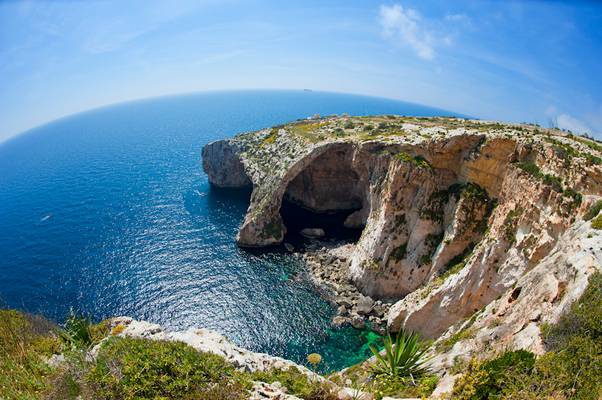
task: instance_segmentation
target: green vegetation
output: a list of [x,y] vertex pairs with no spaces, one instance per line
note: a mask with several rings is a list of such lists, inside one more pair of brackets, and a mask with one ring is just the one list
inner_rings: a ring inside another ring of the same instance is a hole
[[530,162],[521,162],[517,164],[518,167],[532,176],[537,179],[552,187],[555,191],[559,192],[563,192],[562,181],[557,176],[549,174],[545,174],[541,172],[540,168],[535,164]]
[[263,140],[260,146],[264,146],[269,145],[275,143],[279,129],[278,127],[274,127],[272,128],[271,128],[270,132]]
[[[140,339],[114,336],[123,331],[122,325],[111,328],[107,320],[98,324],[91,324],[89,318],[71,312],[63,329],[40,317],[31,316],[15,311],[1,310],[0,315],[0,399],[197,399],[211,400],[236,399],[246,399],[254,381],[279,382],[286,387],[288,392],[306,400],[336,400],[337,388],[330,382],[308,376],[297,368],[280,369],[258,372],[240,371],[221,357],[208,353],[200,352],[181,342]],[[65,360],[50,367],[46,361],[51,355],[61,353]],[[107,336],[94,359],[90,358],[88,350]],[[307,361],[315,367],[321,360],[321,355],[310,354]],[[377,341],[369,339],[368,343],[377,343],[378,335],[370,333]],[[370,351],[366,344],[366,353]]]
[[466,327],[457,332],[450,337],[438,343],[436,347],[437,351],[441,352],[445,352],[451,350],[456,343],[463,340],[468,339],[473,337],[476,331],[471,327]]
[[281,238],[283,234],[282,225],[280,221],[277,217],[274,217],[265,227],[262,232],[262,237],[265,238]]
[[401,152],[396,155],[396,158],[404,162],[408,162],[413,164],[414,165],[419,168],[423,168],[428,170],[432,170],[432,167],[430,163],[423,157],[419,155],[413,157],[407,153],[403,152]]
[[573,139],[585,145],[591,149],[596,151],[602,153],[602,145],[598,143],[592,139],[585,138],[583,137],[573,136]]
[[570,188],[563,190],[563,195],[571,200],[569,210],[571,212],[576,208],[580,206],[582,202],[583,197],[580,193]]
[[460,193],[467,199],[483,201],[488,201],[489,197],[486,190],[480,186],[471,182],[464,185],[457,184],[450,187],[450,192],[456,191]]
[[463,252],[451,259],[443,269],[439,271],[438,275],[433,282],[434,286],[440,286],[448,277],[457,273],[462,270],[470,258],[472,254],[474,248],[474,244],[470,244]]
[[46,389],[48,379],[52,372],[51,368],[46,364],[44,360],[60,350],[60,342],[56,334],[58,327],[40,317],[23,314],[13,310],[0,310],[0,399],[32,399],[39,398],[42,392]]
[[589,164],[595,165],[599,165],[602,164],[602,158],[595,156],[589,153],[583,153],[584,157],[585,157]]
[[279,382],[286,388],[288,393],[304,399],[319,400],[336,400],[338,397],[330,384],[311,379],[306,375],[302,373],[299,369],[293,367],[285,370],[279,369],[273,369],[266,371],[258,371],[251,374],[252,380],[264,382],[268,383]]
[[500,394],[504,388],[509,386],[518,374],[530,373],[533,368],[535,361],[535,356],[526,350],[504,352],[500,357],[480,363],[474,360],[469,364],[467,369],[463,375],[459,378],[454,387],[452,395],[454,399],[466,400],[489,399],[498,399]]
[[379,351],[372,346],[370,348],[377,361],[373,366],[373,372],[377,375],[386,375],[396,377],[402,377],[417,378],[427,373],[429,369],[424,366],[428,359],[426,355],[430,347],[420,341],[417,335],[412,333],[407,335],[403,332],[399,332],[394,342],[389,332],[384,338],[384,346],[385,356],[381,355]]
[[313,122],[307,121],[303,121],[289,126],[292,134],[299,136],[311,143],[316,143],[323,139],[320,135],[317,134],[320,128],[326,126],[328,122],[324,121]]
[[580,298],[556,324],[542,326],[542,333],[547,353],[535,359],[534,355],[526,351],[506,352],[491,360],[485,361],[472,360],[464,374],[457,382],[454,388],[453,398],[474,400],[487,399],[514,399],[518,400],[559,399],[598,400],[602,394],[602,322],[602,273],[598,272],[590,277],[588,287]]
[[103,345],[95,363],[89,370],[84,378],[85,391],[91,394],[90,398],[101,399],[149,399],[168,398],[191,399],[195,398],[212,399],[244,399],[250,380],[222,358],[212,354],[200,352],[184,343],[127,338],[112,337]]
[[80,349],[87,349],[92,345],[93,341],[92,324],[90,318],[80,314],[76,314],[72,309],[66,321],[64,330],[60,332],[60,336],[66,346],[73,350]]
[[[526,172],[535,178],[552,187],[555,191],[564,194],[562,195],[570,200],[567,211],[570,213],[582,203],[582,194],[571,188],[564,188],[561,179],[554,175],[548,174],[544,174],[536,164],[528,162],[522,162],[517,164],[519,168]],[[565,153],[569,155],[573,153]]]
[[396,248],[392,251],[390,257],[397,262],[401,261],[405,256],[406,255],[407,247],[407,243],[404,243]]
[[602,215],[599,215],[599,216],[592,220],[591,223],[592,228],[596,229],[597,230],[602,230]]
[[419,216],[423,219],[429,220],[440,223],[443,221],[443,208],[449,199],[450,194],[449,190],[440,190],[432,193],[429,197],[425,206],[419,210]]
[[523,211],[522,207],[517,207],[509,212],[506,216],[503,226],[505,239],[512,244],[516,239],[516,233],[518,218],[522,215]]
[[399,377],[387,375],[377,375],[371,385],[366,388],[368,392],[374,394],[375,399],[379,400],[386,396],[398,398],[416,398],[414,397],[426,398],[434,391],[439,379],[437,375],[424,375],[415,380],[407,377]]
[[400,397],[428,397],[437,385],[438,377],[430,374],[425,364],[428,360],[426,354],[431,346],[427,343],[421,342],[417,335],[413,334],[407,335],[403,333],[398,333],[395,339],[389,334],[384,338],[384,356],[377,349],[370,345],[371,349],[376,358],[376,363],[368,367],[364,364],[359,364],[348,369],[344,375],[355,383],[353,387],[373,394],[377,400],[381,399],[385,396]]
[[[544,139],[548,142],[553,144],[553,148],[560,157],[565,159],[570,160],[574,157],[584,157],[590,165],[600,165],[602,162],[601,158],[586,152],[582,153],[570,145],[554,139],[547,137]],[[573,137],[576,140],[584,144],[594,150],[598,151],[602,151],[602,146],[599,145],[586,139]]]
[[599,200],[591,206],[584,216],[584,220],[588,221],[593,219],[594,218],[599,214],[602,209],[602,200]]
[[[457,200],[463,197],[466,201],[465,204],[466,210],[468,215],[474,216],[474,218],[469,218],[463,229],[480,232],[485,232],[487,225],[487,220],[497,203],[495,199],[490,199],[485,189],[474,183],[470,182],[465,184],[458,183],[452,185],[446,189],[433,192],[429,197],[425,206],[419,210],[419,214],[421,218],[440,223],[443,221],[445,204],[449,201],[452,196]],[[484,213],[480,211],[482,207],[485,207]]]
[[343,126],[345,129],[351,129],[355,128],[355,123],[354,125],[353,121],[349,120],[348,122],[347,120]]

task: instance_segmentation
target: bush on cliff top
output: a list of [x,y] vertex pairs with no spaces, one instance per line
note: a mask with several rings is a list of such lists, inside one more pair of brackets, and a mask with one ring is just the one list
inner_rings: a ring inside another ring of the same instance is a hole
[[59,350],[60,344],[56,332],[57,327],[41,317],[28,315],[12,310],[0,310],[0,399],[29,399],[38,397],[47,386],[47,379],[52,371],[43,360]]
[[588,220],[587,221],[591,220],[597,216],[602,209],[602,200],[599,200],[591,206],[584,216],[584,220]]
[[591,276],[586,290],[580,298],[556,324],[543,326],[542,333],[548,352],[533,362],[534,356],[526,351],[507,352],[496,358],[483,362],[472,360],[467,371],[456,383],[452,398],[473,400],[490,399],[514,399],[518,400],[561,399],[598,400],[602,394],[602,308],[602,273],[597,272]]
[[103,399],[144,399],[167,398],[190,399],[194,398],[213,399],[243,399],[250,384],[249,379],[221,357],[212,354],[200,352],[184,343],[113,337],[102,347],[95,364],[86,375],[85,380],[88,389],[93,393],[92,398]]
[[599,216],[592,220],[591,223],[592,228],[596,229],[597,230],[602,230],[602,215],[599,215]]
[[[241,372],[223,358],[213,354],[200,352],[182,342],[159,341],[122,337],[110,337],[119,330],[110,331],[107,321],[92,325],[88,318],[74,314],[69,317],[64,329],[41,317],[28,315],[14,310],[0,310],[0,399],[163,399],[173,399],[234,400],[247,398],[253,381],[280,382],[287,388],[288,392],[306,400],[334,400],[338,397],[332,385],[312,380],[295,368],[253,373]],[[86,355],[91,346],[108,336],[94,361]],[[63,353],[64,361],[55,366],[49,366],[46,361],[51,355]]]

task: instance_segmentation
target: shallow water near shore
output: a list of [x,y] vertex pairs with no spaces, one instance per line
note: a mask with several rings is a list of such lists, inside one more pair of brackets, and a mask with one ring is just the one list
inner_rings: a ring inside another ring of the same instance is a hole
[[152,321],[171,329],[206,327],[219,331],[241,346],[303,362],[308,353],[317,352],[324,356],[323,370],[338,369],[370,356],[366,343],[377,340],[369,332],[350,329],[332,330],[329,322],[335,311],[303,276],[303,264],[284,251],[249,252],[238,248],[233,240],[248,205],[248,192],[212,190],[200,165],[201,147],[210,141],[316,114],[348,113],[353,114],[451,115],[444,111],[391,100],[339,94],[296,91],[247,91],[206,93],[162,98],[122,104],[75,115],[33,130],[0,145],[0,298],[5,306],[42,314],[60,323],[72,307],[90,315],[96,320],[119,315]]

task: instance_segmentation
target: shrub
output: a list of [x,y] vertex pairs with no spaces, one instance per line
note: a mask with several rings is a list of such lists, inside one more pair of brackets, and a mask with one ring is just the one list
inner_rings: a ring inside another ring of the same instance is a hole
[[453,399],[514,399],[518,400],[561,399],[598,400],[602,395],[602,327],[602,273],[598,272],[590,277],[588,286],[578,301],[573,304],[568,313],[562,316],[555,325],[543,325],[542,334],[548,352],[535,360],[532,354],[524,351],[503,353],[500,357],[485,362],[471,361],[467,370],[456,382],[453,392]]
[[419,155],[413,157],[405,152],[401,152],[396,155],[398,159],[404,162],[409,162],[420,168],[429,169],[427,170],[432,170],[432,167],[430,163],[423,157]]
[[61,332],[61,337],[67,346],[71,347],[71,349],[84,349],[90,347],[93,343],[91,326],[92,327],[91,319],[81,314],[76,314],[72,309],[66,320],[64,331]]
[[535,178],[540,180],[549,185],[557,192],[563,192],[562,181],[557,176],[549,174],[545,174],[541,172],[540,168],[535,164],[530,162],[518,162],[518,167]]
[[156,341],[130,338],[111,337],[101,348],[96,362],[85,377],[86,387],[91,393],[90,397],[98,399],[151,399],[162,398],[171,399],[214,398],[243,399],[250,382],[230,364],[220,357],[212,354],[200,352],[183,343],[177,342]]
[[473,327],[465,327],[448,338],[444,340],[439,342],[436,346],[437,351],[442,352],[446,352],[452,349],[455,344],[460,341],[471,338],[475,335],[475,331]]
[[27,399],[38,398],[40,394],[47,386],[47,380],[52,372],[51,368],[43,360],[60,350],[60,344],[55,333],[58,327],[41,317],[28,315],[12,310],[0,310],[0,399]]
[[597,230],[602,230],[602,215],[599,215],[599,216],[592,220],[591,223],[592,228],[596,229]]
[[399,332],[394,342],[389,332],[384,339],[384,346],[385,356],[381,355],[379,351],[374,347],[370,345],[370,349],[376,358],[376,363],[372,366],[373,372],[377,375],[387,375],[397,377],[409,377],[413,379],[421,376],[428,372],[428,368],[424,365],[428,360],[426,354],[430,347],[419,340],[418,336],[414,333],[407,335],[403,332]]
[[424,398],[428,397],[434,390],[438,382],[438,377],[434,375],[425,375],[416,381],[413,380],[407,377],[398,377],[386,375],[378,375],[374,380],[369,390],[373,393],[376,399],[381,399],[386,396],[395,397],[395,398],[402,397],[404,398],[409,397],[413,398],[417,397]]
[[542,330],[542,335],[548,350],[561,350],[567,347],[571,338],[575,336],[587,336],[597,340],[602,339],[602,273],[598,272],[590,276],[588,286],[578,301],[573,304],[568,312],[562,316],[556,324],[552,325],[545,325]]
[[584,220],[588,221],[593,219],[594,218],[599,214],[602,209],[602,200],[599,200],[591,206],[584,216]]
[[405,243],[397,247],[391,252],[390,256],[394,261],[398,262],[402,260],[405,256],[407,251],[407,243]]
[[505,218],[503,226],[504,237],[508,242],[513,243],[516,239],[516,234],[517,224],[518,220],[522,214],[523,210],[520,206],[508,212]]
[[505,352],[500,356],[491,360],[481,363],[473,360],[469,365],[467,370],[454,387],[453,394],[453,399],[476,400],[483,400],[500,398],[500,395],[507,386],[516,378],[516,374],[530,373],[535,363],[535,357],[532,353],[522,350]]

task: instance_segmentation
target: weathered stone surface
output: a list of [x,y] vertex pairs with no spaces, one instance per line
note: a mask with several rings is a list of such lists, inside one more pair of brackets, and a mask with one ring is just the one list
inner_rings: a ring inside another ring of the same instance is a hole
[[300,398],[286,393],[286,389],[278,381],[271,384],[266,383],[262,382],[254,382],[249,399],[250,400],[301,400]]
[[237,149],[236,145],[228,141],[218,141],[205,146],[202,151],[203,167],[208,176],[211,183],[219,187],[226,188],[233,188],[250,187],[252,183],[246,174]]
[[360,296],[357,302],[357,313],[361,315],[367,315],[373,310],[374,302],[371,298],[366,296],[360,295]]
[[339,400],[373,400],[373,395],[369,393],[353,388],[346,387],[339,390],[337,396]]

